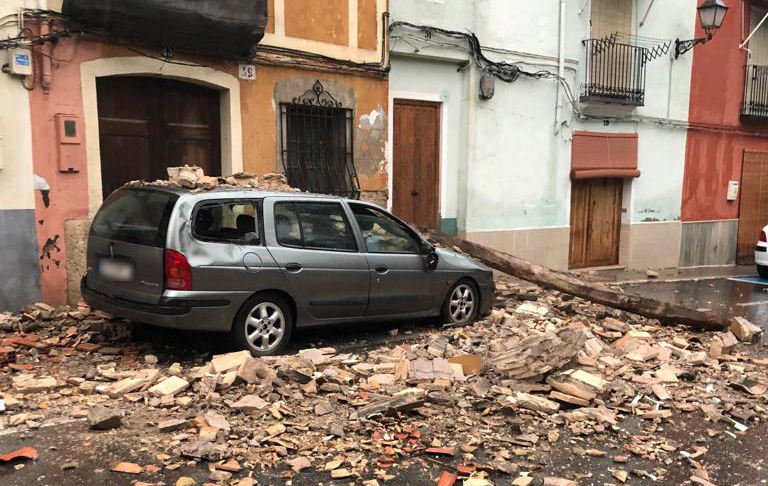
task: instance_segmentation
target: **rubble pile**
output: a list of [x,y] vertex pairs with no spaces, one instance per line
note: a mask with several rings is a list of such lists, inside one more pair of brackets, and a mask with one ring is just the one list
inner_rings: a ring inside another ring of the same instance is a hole
[[[153,484],[153,473],[193,463],[208,464],[211,484],[255,485],[256,470],[278,470],[287,481],[295,474],[314,473],[326,481],[380,486],[395,478],[398,470],[415,463],[437,469],[436,484],[492,485],[501,476],[510,484],[576,485],[587,481],[593,472],[568,470],[557,476],[544,472],[547,454],[560,447],[580,456],[611,457],[615,465],[610,474],[621,484],[636,476],[664,482],[673,455],[686,457],[694,484],[710,485],[704,446],[679,443],[659,438],[652,433],[685,414],[703,416],[707,436],[744,434],[754,424],[767,419],[768,362],[759,343],[762,329],[738,317],[726,333],[704,334],[669,326],[561,294],[498,281],[498,304],[490,316],[468,327],[447,327],[416,335],[401,344],[348,352],[322,347],[300,350],[296,355],[260,358],[241,351],[164,365],[149,350],[126,339],[122,324],[88,308],[54,309],[38,304],[18,315],[0,314],[0,360],[8,371],[0,377],[0,428],[37,426],[63,417],[84,419],[83,428],[118,433],[125,418],[143,412],[149,419],[142,435],[153,437],[147,446],[157,460],[149,465],[127,461],[103,465],[117,474],[133,474],[145,484]],[[641,459],[658,465],[650,470],[634,466]],[[632,420],[644,433],[624,428]]]
[[285,174],[279,173],[270,173],[259,175],[243,172],[237,173],[227,177],[206,176],[202,168],[186,165],[181,167],[168,167],[168,180],[144,181],[130,181],[124,185],[129,186],[155,186],[190,189],[194,192],[205,191],[223,187],[238,188],[250,188],[268,191],[291,192],[298,192],[299,190],[289,185]]

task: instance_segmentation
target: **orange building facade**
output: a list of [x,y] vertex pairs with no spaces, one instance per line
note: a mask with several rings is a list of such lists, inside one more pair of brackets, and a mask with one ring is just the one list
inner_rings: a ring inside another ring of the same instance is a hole
[[[343,193],[385,203],[387,184],[385,149],[387,137],[387,0],[336,0],[320,3],[297,0],[269,0],[265,32],[251,60],[204,57],[194,53],[174,52],[137,40],[126,40],[93,31],[77,32],[72,20],[53,14],[31,14],[26,23],[31,37],[62,33],[59,39],[32,48],[35,71],[27,80],[31,117],[33,170],[38,182],[34,190],[41,298],[52,305],[79,300],[79,279],[83,272],[88,223],[110,191],[128,180],[162,177],[167,165],[201,165],[212,175],[226,175],[238,172],[287,172],[291,183],[309,189]],[[346,172],[343,180],[314,180],[305,167],[309,164],[335,164]],[[308,154],[317,152],[317,142],[330,135],[339,141],[325,151],[332,159],[307,161]]]

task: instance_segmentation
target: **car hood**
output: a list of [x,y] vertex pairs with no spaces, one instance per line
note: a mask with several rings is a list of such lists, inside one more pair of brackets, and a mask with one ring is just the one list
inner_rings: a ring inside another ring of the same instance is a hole
[[435,248],[436,251],[439,257],[438,269],[455,270],[467,270],[487,272],[493,272],[490,268],[478,261],[470,257],[444,248]]

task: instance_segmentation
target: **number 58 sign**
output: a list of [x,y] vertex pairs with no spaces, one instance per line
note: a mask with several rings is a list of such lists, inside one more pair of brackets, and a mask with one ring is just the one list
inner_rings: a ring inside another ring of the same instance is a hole
[[242,79],[252,81],[256,79],[256,69],[254,65],[250,64],[239,64],[239,78]]

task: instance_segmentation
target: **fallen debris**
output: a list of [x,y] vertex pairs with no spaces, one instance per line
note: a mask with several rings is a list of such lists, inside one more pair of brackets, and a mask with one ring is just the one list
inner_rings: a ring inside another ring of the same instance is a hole
[[122,422],[122,415],[120,411],[102,406],[98,406],[91,409],[88,414],[88,420],[90,424],[90,428],[96,430],[107,430],[116,428],[120,426]]
[[[429,329],[416,334],[403,324],[394,343],[386,341],[341,351],[318,344],[290,356],[255,358],[245,351],[209,356],[200,353],[168,366],[145,356],[169,356],[149,343],[131,339],[121,322],[83,307],[32,311],[43,318],[1,313],[0,321],[14,323],[10,331],[0,331],[0,345],[8,372],[0,375],[0,426],[30,430],[66,418],[86,418],[109,427],[118,416],[127,424],[104,434],[83,431],[94,441],[122,439],[141,446],[142,456],[124,457],[126,474],[151,475],[197,465],[207,469],[201,480],[234,486],[254,486],[253,470],[274,470],[288,483],[294,475],[314,470],[337,483],[356,482],[368,486],[396,483],[399,469],[420,464],[432,480],[481,485],[504,484],[587,484],[590,471],[555,472],[546,464],[553,449],[580,456],[603,457],[612,465],[613,482],[621,484],[622,473],[665,483],[669,461],[679,456],[682,445],[663,438],[663,429],[673,429],[684,416],[708,418],[701,430],[712,429],[695,443],[743,434],[767,418],[765,403],[768,363],[760,347],[736,338],[739,331],[705,335],[606,307],[566,294],[500,278],[497,282],[497,304],[491,315],[471,325]],[[688,456],[693,474],[707,458],[696,450]],[[648,473],[635,468],[635,456],[659,465]],[[536,307],[537,312],[518,312],[521,301]],[[19,332],[19,323],[33,323],[34,332]]]
[[144,468],[138,464],[126,462],[119,462],[112,467],[110,471],[116,472],[130,474],[134,475],[139,474],[143,471]]
[[19,459],[36,460],[39,455],[37,450],[31,447],[25,447],[16,451],[2,455],[0,455],[0,462],[10,462]]

